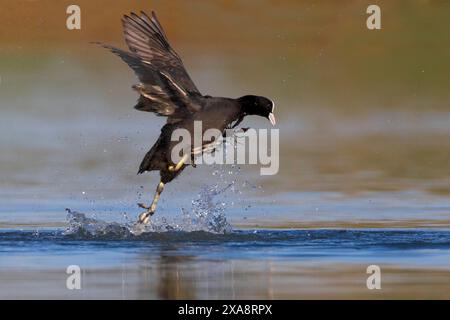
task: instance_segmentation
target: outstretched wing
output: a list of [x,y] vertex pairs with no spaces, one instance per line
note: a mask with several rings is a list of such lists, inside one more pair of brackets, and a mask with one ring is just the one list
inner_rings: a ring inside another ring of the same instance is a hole
[[196,103],[196,98],[201,95],[187,73],[178,54],[170,46],[164,32],[153,11],[151,19],[142,11],[140,17],[133,13],[128,16],[124,16],[123,21],[125,39],[132,53],[108,45],[100,44],[122,58],[135,72],[141,83],[132,87],[141,94],[135,109],[154,112],[161,116],[168,116],[171,123],[200,110],[201,106]]
[[151,18],[144,12],[141,11],[141,17],[132,12],[129,16],[125,15],[122,20],[124,31],[125,40],[130,50],[138,55],[141,59],[150,63],[155,66],[160,70],[169,74],[177,84],[179,84],[185,90],[192,93],[200,93],[191,79],[184,67],[181,59],[178,54],[174,51],[170,45],[163,29],[157,18],[153,11]]

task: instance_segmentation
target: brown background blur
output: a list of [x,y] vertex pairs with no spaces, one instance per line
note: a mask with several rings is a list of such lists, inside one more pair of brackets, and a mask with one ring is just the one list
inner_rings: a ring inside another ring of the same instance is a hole
[[[434,0],[382,1],[184,1],[97,1],[2,0],[0,14],[0,41],[2,54],[25,55],[30,52],[35,55],[43,51],[69,50],[71,54],[91,55],[97,50],[90,45],[89,41],[101,41],[123,46],[120,18],[124,13],[141,10],[156,11],[175,49],[183,55],[189,57],[188,52],[199,59],[204,56],[219,54],[232,55],[245,59],[245,64],[259,64],[262,74],[271,73],[271,80],[282,84],[283,96],[293,98],[305,109],[309,106],[336,107],[340,110],[353,111],[371,107],[388,108],[449,109],[450,81],[450,2]],[[82,11],[82,31],[68,31],[65,27],[66,9],[69,4],[78,4]],[[366,7],[373,3],[380,5],[382,12],[382,31],[369,31],[366,27]],[[241,71],[242,83],[254,80],[262,75]],[[259,90],[277,96],[280,92],[269,92],[273,86],[268,80]],[[7,67],[8,62],[4,58],[0,66]],[[185,58],[187,66],[193,62]]]

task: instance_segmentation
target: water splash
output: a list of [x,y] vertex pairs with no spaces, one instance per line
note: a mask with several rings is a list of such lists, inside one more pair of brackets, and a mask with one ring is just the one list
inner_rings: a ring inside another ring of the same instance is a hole
[[182,208],[184,228],[190,231],[206,231],[219,234],[230,233],[232,229],[231,225],[227,222],[225,211],[228,203],[221,201],[216,201],[215,198],[229,189],[235,184],[230,182],[226,187],[220,189],[218,185],[203,187],[197,198],[192,201],[192,210],[187,210]]
[[63,233],[64,235],[81,237],[86,238],[104,237],[119,238],[125,238],[129,237],[133,235],[132,230],[128,224],[123,225],[115,222],[108,222],[92,218],[87,217],[84,213],[73,211],[67,208],[66,210],[68,214],[67,213],[68,226]]
[[132,221],[122,224],[115,222],[108,222],[93,218],[87,217],[86,214],[66,209],[68,213],[67,218],[68,222],[68,226],[64,232],[65,235],[89,238],[128,238],[145,233],[153,233],[172,232],[176,231],[183,232],[195,232],[202,231],[217,234],[226,234],[232,232],[232,227],[227,221],[225,213],[226,203],[213,200],[219,195],[231,188],[233,184],[229,183],[225,188],[219,189],[218,185],[210,187],[204,187],[196,199],[192,200],[192,206],[191,210],[182,209],[182,215],[169,218],[159,215],[155,215],[147,225],[139,225]]
[[[233,231],[232,227],[227,220],[226,215],[226,210],[234,205],[236,200],[242,192],[240,186],[237,182],[241,169],[237,166],[221,166],[212,173],[217,178],[218,183],[202,187],[196,198],[192,200],[191,208],[182,208],[180,214],[166,217],[162,211],[153,216],[147,225],[137,225],[134,220],[128,218],[126,223],[122,224],[115,222],[108,222],[96,219],[93,217],[88,217],[83,213],[72,211],[68,208],[68,217],[67,218],[69,225],[65,232],[66,235],[74,235],[88,237],[100,237],[127,238],[147,233],[178,232],[206,232],[216,234],[228,234]],[[242,187],[246,187],[249,182],[243,182]]]
[[[226,219],[226,210],[235,205],[236,194],[241,194],[241,190],[237,187],[238,185],[237,181],[240,173],[240,167],[235,165],[230,166],[220,166],[211,174],[218,177],[215,179],[219,183],[202,187],[201,191],[196,198],[192,201],[192,205],[190,211],[182,207],[183,221],[183,226],[185,230],[194,231],[205,231],[218,234],[226,234],[232,232],[232,227]],[[227,199],[227,193],[232,195],[231,199]]]

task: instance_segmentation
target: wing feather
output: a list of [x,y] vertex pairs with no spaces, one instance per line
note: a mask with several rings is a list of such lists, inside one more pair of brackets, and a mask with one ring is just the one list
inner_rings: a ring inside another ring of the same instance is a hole
[[178,84],[185,90],[192,93],[200,93],[188,74],[179,56],[171,46],[161,25],[154,12],[150,17],[142,11],[140,16],[134,13],[124,16],[122,20],[124,31],[125,40],[130,50],[138,55],[142,59],[150,62],[160,70],[169,74],[174,80]]
[[135,72],[142,83],[132,86],[141,96],[135,108],[139,110],[153,112],[161,116],[167,116],[176,119],[184,118],[202,108],[171,78],[171,76],[163,71],[159,71],[155,66],[148,62],[144,61],[134,53],[129,53],[120,49],[105,44],[97,43],[101,46],[110,50],[124,60]]
[[140,16],[133,12],[123,16],[122,21],[125,41],[131,52],[127,52],[109,45],[98,43],[105,48],[109,49],[123,60],[132,68],[139,79],[140,83],[132,87],[141,95],[135,108],[142,111],[149,111],[161,116],[169,116],[169,122],[175,122],[200,110],[201,106],[197,102],[197,98],[201,95],[185,69],[179,56],[170,45],[163,29],[154,12],[149,16],[141,10]]

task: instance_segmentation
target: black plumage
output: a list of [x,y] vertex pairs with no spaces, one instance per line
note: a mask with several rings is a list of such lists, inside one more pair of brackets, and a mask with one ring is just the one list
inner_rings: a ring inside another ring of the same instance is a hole
[[[160,116],[167,116],[167,121],[161,130],[160,136],[149,152],[145,156],[139,167],[138,173],[156,170],[160,172],[161,179],[151,206],[139,205],[148,210],[140,215],[139,222],[146,223],[155,211],[157,202],[165,184],[169,182],[179,175],[187,165],[185,162],[175,163],[171,162],[171,151],[176,142],[171,141],[172,132],[180,127],[193,133],[194,127],[194,121],[202,121],[203,132],[212,128],[217,129],[223,132],[228,128],[237,126],[246,115],[259,115],[265,117],[275,124],[273,113],[274,105],[272,101],[264,97],[249,95],[236,99],[206,96],[202,95],[193,82],[184,67],[181,58],[170,45],[166,35],[154,12],[149,17],[144,11],[138,15],[134,13],[124,16],[122,20],[125,39],[131,53],[108,45],[100,44],[120,57],[132,68],[141,82],[132,87],[140,94],[135,109],[142,111],[152,112]],[[195,152],[191,149],[192,157]]]

